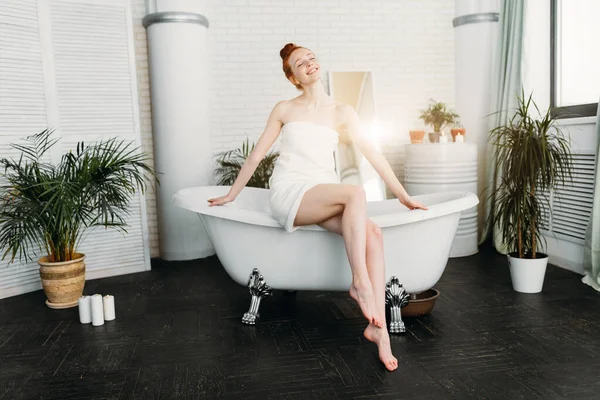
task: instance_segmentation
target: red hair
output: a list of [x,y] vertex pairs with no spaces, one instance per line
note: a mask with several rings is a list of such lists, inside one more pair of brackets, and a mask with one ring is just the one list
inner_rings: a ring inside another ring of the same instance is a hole
[[[298,49],[303,47],[297,45],[293,43],[287,43],[280,51],[280,55],[282,59],[282,65],[286,78],[290,79],[293,75],[291,67],[289,63],[289,58],[293,52]],[[302,89],[302,87],[299,83],[295,85],[297,89]]]

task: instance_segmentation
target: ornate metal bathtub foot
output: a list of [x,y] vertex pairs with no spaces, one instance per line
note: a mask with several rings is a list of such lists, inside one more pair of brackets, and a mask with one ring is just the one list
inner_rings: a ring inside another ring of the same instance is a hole
[[404,333],[406,330],[405,326],[401,318],[401,308],[407,305],[409,300],[410,296],[403,287],[396,276],[392,276],[386,284],[386,303],[390,308],[390,322],[389,333]]
[[259,316],[258,312],[261,300],[263,298],[271,295],[271,287],[265,282],[263,277],[257,268],[254,268],[249,278],[247,286],[248,286],[251,296],[251,302],[249,310],[243,315],[242,322],[246,324],[254,325]]

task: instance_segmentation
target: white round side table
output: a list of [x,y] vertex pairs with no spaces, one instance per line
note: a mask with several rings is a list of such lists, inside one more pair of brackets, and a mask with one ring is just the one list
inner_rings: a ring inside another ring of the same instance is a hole
[[[477,170],[477,143],[453,143],[410,144],[406,145],[405,188],[410,195],[418,195],[438,192],[459,191],[465,191],[477,194],[478,179]],[[461,215],[457,231],[451,251],[450,257],[461,257],[476,254],[478,250],[478,208],[477,206],[464,211]]]

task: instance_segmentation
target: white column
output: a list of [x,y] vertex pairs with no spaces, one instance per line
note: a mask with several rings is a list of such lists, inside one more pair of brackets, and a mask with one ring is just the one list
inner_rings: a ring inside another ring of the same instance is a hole
[[[486,166],[486,146],[489,130],[489,122],[491,91],[492,68],[497,37],[500,6],[500,0],[456,0],[456,16],[452,22],[455,29],[455,50],[456,74],[455,79],[456,109],[466,130],[465,141],[470,142],[476,142],[478,150],[478,187],[480,191],[485,188]],[[482,226],[484,214],[481,210],[484,201],[479,202],[479,226]]]
[[[408,144],[406,147],[405,188],[412,195],[419,195],[440,192],[451,192],[455,191],[477,193],[477,145],[473,143],[437,143],[433,144]],[[450,257],[463,257],[478,253],[478,241],[477,222],[478,210],[476,206],[462,212],[452,246]]]
[[201,2],[180,0],[157,0],[148,9],[152,12],[144,18],[148,39],[155,164],[160,180],[157,195],[157,200],[160,246],[160,258],[167,260],[181,260],[201,258],[214,254],[214,249],[199,218],[195,214],[172,205],[172,195],[179,190],[188,187],[210,185],[213,167],[210,140],[208,100],[207,30],[209,25],[208,20],[202,13]]

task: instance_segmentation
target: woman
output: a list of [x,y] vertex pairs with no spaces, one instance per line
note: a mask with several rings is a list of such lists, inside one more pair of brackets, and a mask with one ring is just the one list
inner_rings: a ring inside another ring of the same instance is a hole
[[388,370],[396,370],[398,361],[392,354],[385,319],[385,279],[383,246],[380,228],[367,217],[365,192],[360,186],[341,184],[337,177],[333,155],[339,140],[354,143],[375,169],[401,203],[410,209],[427,209],[423,205],[411,198],[399,182],[386,160],[359,131],[359,118],[351,106],[335,101],[327,95],[320,79],[320,66],[314,54],[308,49],[288,42],[280,52],[286,77],[303,93],[298,97],[277,103],[270,114],[264,131],[227,195],[208,200],[211,206],[225,204],[234,200],[250,179],[258,165],[281,133],[282,138],[279,157],[270,180],[270,202],[272,214],[289,233],[301,226],[315,224],[343,236],[353,277],[349,293],[358,303],[362,312],[369,322],[364,334],[367,339],[377,344],[380,358]]

